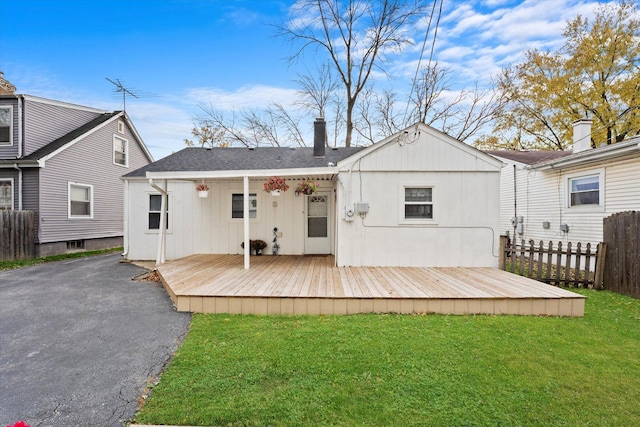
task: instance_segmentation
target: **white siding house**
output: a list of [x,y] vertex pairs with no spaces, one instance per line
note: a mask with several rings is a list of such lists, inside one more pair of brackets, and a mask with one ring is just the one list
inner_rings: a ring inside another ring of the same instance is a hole
[[[321,131],[314,148],[188,148],[124,176],[126,192],[125,249],[127,259],[165,261],[199,253],[226,254],[244,253],[239,243],[257,238],[269,243],[265,253],[272,253],[274,235],[279,246],[278,254],[334,254],[337,266],[497,266],[499,226],[499,181],[501,162],[424,124],[418,124],[366,148],[355,147],[324,150],[324,121],[316,121],[316,136]],[[291,188],[277,197],[263,191],[263,183],[273,175],[287,179]],[[295,186],[307,178],[320,184],[317,193],[310,195],[296,194]],[[195,188],[201,182],[211,187],[207,198],[199,198]],[[245,268],[250,265],[247,248],[245,252]],[[159,222],[166,218],[166,233]]]
[[[574,152],[550,152],[546,154],[539,152],[492,151],[488,152],[505,162],[501,176],[500,232],[516,236],[517,240],[551,241],[555,242],[590,243],[593,247],[603,239],[603,219],[619,211],[640,210],[640,136],[610,145],[594,148],[574,143]],[[575,125],[590,127],[590,121],[582,120]],[[514,226],[511,220],[517,216],[522,224]],[[585,130],[576,130],[575,135],[585,135]],[[589,140],[583,136],[578,138]]]

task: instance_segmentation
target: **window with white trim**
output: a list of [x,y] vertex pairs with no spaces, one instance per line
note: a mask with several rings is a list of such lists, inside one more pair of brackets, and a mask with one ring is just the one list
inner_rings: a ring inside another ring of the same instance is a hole
[[125,130],[124,122],[122,121],[118,121],[117,124],[117,131],[122,134],[124,134]]
[[69,201],[68,214],[69,218],[91,218],[93,215],[93,211],[92,207],[93,203],[93,186],[89,185],[74,183],[68,183],[68,197]]
[[13,179],[0,179],[0,210],[13,210]]
[[128,141],[125,139],[114,135],[113,140],[113,163],[119,165],[124,166],[128,166]]
[[404,187],[404,220],[429,220],[433,219],[433,187]]
[[[241,193],[232,193],[232,208],[231,217],[235,219],[240,219],[244,218],[244,195]],[[257,218],[257,193],[249,193],[249,218],[253,219]]]
[[0,146],[8,146],[12,145],[13,141],[13,106],[6,106],[4,107],[0,107]]
[[602,185],[601,173],[570,177],[568,179],[568,206],[572,207],[589,206],[594,207],[601,206],[602,202]]
[[[162,197],[160,194],[150,194],[149,197],[148,227],[149,230],[159,230],[160,226]],[[166,210],[165,229],[169,229],[169,209],[168,196],[167,194]]]

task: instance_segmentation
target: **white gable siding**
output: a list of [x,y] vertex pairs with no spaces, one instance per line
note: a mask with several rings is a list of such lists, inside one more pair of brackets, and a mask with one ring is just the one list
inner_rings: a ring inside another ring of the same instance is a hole
[[[497,266],[498,259],[500,166],[496,161],[442,134],[422,130],[419,139],[410,144],[390,143],[355,162],[351,172],[340,173],[338,191],[338,226],[337,263],[342,266]],[[433,188],[434,220],[411,224],[404,220],[404,186]],[[368,202],[370,209],[364,218],[357,215],[353,221],[344,221],[344,207],[352,207],[354,202]]]

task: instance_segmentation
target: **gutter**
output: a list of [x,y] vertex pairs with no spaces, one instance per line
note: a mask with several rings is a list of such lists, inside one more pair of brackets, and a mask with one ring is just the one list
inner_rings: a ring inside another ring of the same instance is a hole
[[154,183],[153,178],[149,178],[149,184],[156,190],[161,193],[161,212],[159,228],[157,253],[156,260],[156,265],[163,264],[166,260],[166,252],[165,248],[166,244],[166,220],[167,198],[168,194],[166,190],[167,186],[167,179],[163,180],[164,185],[164,189],[160,187]]
[[580,164],[586,164],[619,157],[640,150],[640,140],[635,137],[629,140],[621,142],[599,149],[598,148],[588,151],[584,151],[577,154],[559,159],[551,162],[535,164],[527,166],[526,169],[533,170],[541,170],[560,169]]

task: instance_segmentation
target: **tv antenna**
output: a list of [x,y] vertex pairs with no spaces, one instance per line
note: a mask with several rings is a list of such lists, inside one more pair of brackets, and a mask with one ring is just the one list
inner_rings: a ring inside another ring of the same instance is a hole
[[122,94],[123,110],[126,111],[126,96],[129,95],[135,97],[133,98],[138,98],[140,97],[133,92],[125,87],[124,84],[120,81],[121,80],[116,78],[115,81],[111,79],[107,78],[104,78],[111,83],[116,86],[115,92],[123,93]]

